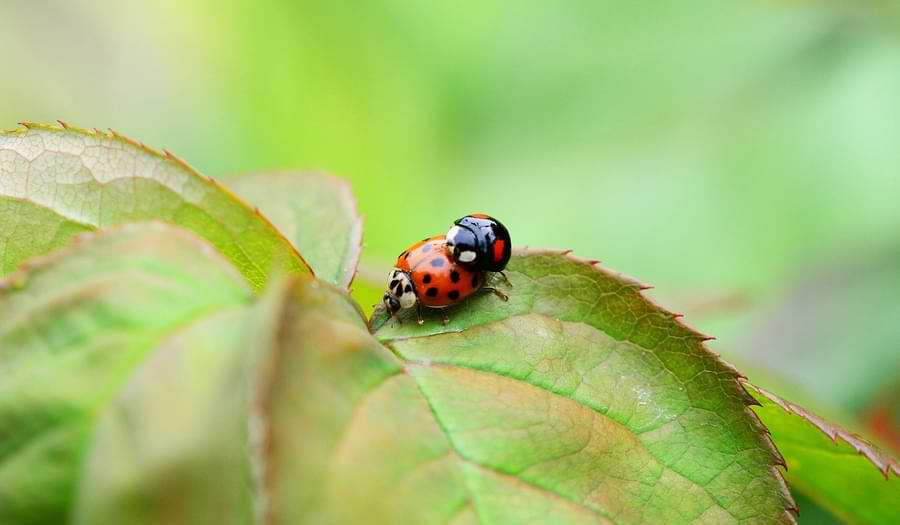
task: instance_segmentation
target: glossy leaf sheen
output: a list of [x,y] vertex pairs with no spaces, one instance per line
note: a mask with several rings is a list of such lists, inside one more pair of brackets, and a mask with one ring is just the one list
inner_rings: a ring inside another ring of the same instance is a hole
[[786,476],[791,487],[806,494],[820,505],[851,523],[879,524],[900,523],[900,463],[887,453],[856,435],[764,390],[748,385],[748,389],[762,405],[757,412],[772,433],[772,437],[785,457],[789,469]]
[[229,186],[239,195],[255,206],[290,240],[314,270],[317,278],[347,289],[353,279],[360,255],[362,236],[362,219],[357,213],[355,201],[348,183],[342,179],[319,173],[285,172],[269,172],[244,175],[228,181]]
[[[132,523],[137,517],[152,522],[207,523],[205,516],[219,512],[224,524],[250,513],[241,468],[230,469],[209,479],[209,471],[188,468],[215,465],[231,449],[219,446],[231,436],[240,447],[243,427],[225,412],[240,383],[231,381],[241,343],[240,320],[253,296],[247,282],[212,247],[182,230],[160,224],[127,226],[79,239],[77,244],[30,263],[28,268],[0,282],[0,523],[31,524],[64,523],[71,517],[77,523]],[[196,518],[166,521],[176,515]]]
[[368,335],[358,313],[323,309],[333,292],[307,284],[296,290],[280,337],[273,343],[270,372],[261,383],[261,413],[268,429],[266,447],[268,512],[274,523],[316,522],[421,523],[777,523],[794,521],[786,508],[794,506],[774,465],[781,461],[747,404],[751,399],[730,369],[702,347],[703,338],[642,297],[639,285],[559,252],[524,252],[517,252],[507,271],[513,284],[507,304],[486,293],[449,312],[451,323],[444,327],[433,313],[421,327],[408,315],[391,325],[379,309],[373,321],[374,334],[387,348]]
[[311,273],[307,265],[286,239],[265,220],[226,190],[209,179],[202,177],[174,156],[157,152],[120,135],[28,123],[28,128],[0,133],[0,275],[14,271],[19,264],[31,257],[43,255],[60,246],[77,233],[133,222],[161,220],[179,225],[206,239],[227,257],[256,288],[264,287],[273,272]]

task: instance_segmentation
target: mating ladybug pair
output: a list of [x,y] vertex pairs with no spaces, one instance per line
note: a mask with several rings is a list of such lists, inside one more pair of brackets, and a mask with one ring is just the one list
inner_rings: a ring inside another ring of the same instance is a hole
[[[418,323],[423,324],[419,306],[442,309],[454,305],[480,290],[492,292],[505,301],[507,296],[495,288],[485,286],[488,272],[502,272],[511,257],[511,243],[508,230],[496,219],[484,214],[470,214],[456,221],[445,236],[434,236],[414,244],[400,254],[388,280],[388,290],[383,297],[383,303],[392,318],[402,309],[417,308]],[[444,324],[449,321],[444,313]]]

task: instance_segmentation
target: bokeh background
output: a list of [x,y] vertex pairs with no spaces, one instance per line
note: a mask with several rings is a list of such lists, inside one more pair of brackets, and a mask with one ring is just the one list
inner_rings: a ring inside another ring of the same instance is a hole
[[363,277],[380,274],[409,242],[444,231],[452,220],[469,211],[487,211],[507,223],[516,244],[567,248],[656,286],[653,297],[720,339],[711,346],[752,378],[898,451],[900,409],[900,4],[889,0],[807,0],[607,2],[597,1],[267,1],[245,2],[0,0],[0,44],[3,65],[0,86],[0,127],[10,128],[19,120],[52,121],[59,118],[84,127],[112,128],[180,155],[204,173],[223,179],[248,171],[303,168],[327,170],[352,181],[366,224]]

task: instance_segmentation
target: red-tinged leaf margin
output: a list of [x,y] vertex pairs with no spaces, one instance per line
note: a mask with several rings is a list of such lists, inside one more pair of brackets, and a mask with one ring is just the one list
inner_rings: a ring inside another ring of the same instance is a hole
[[[320,303],[321,307],[341,311],[349,317],[359,316],[358,336],[369,337],[366,331],[367,320],[361,308],[351,297],[348,291],[324,281],[312,280],[307,283],[296,276],[285,276],[276,281],[260,299],[259,304],[263,314],[258,317],[252,339],[256,342],[253,364],[255,368],[252,386],[249,416],[249,441],[251,474],[253,478],[254,504],[254,514],[258,524],[271,524],[277,521],[271,501],[279,466],[272,458],[277,445],[272,425],[274,400],[272,385],[276,383],[276,378],[286,351],[292,348],[284,343],[290,340],[291,325],[296,319],[297,305],[295,301],[301,286],[307,285],[313,289],[325,289],[346,300],[328,305]],[[372,337],[371,344],[379,345]]]
[[[774,460],[770,467],[771,474],[781,488],[782,497],[786,503],[784,515],[786,523],[797,523],[796,518],[800,512],[788,486],[782,469],[787,469],[787,463],[771,437],[769,430],[751,407],[761,405],[746,388],[746,377],[732,365],[723,360],[719,354],[709,349],[706,342],[716,338],[702,333],[683,321],[684,314],[670,312],[645,293],[655,287],[651,285],[646,285],[621,273],[603,267],[600,260],[582,258],[574,255],[572,249],[545,249],[520,246],[513,249],[513,257],[527,255],[561,256],[577,264],[588,266],[605,277],[620,282],[624,289],[631,289],[652,309],[671,319],[672,322],[697,340],[699,349],[721,367],[730,377],[731,386],[740,394],[745,406],[744,410],[745,414],[759,432],[764,444],[771,450]],[[370,332],[384,344],[399,337],[378,338],[377,332],[388,321],[383,305],[377,305],[368,323]],[[451,331],[460,330],[448,327],[434,332],[412,334],[407,337],[425,337]],[[429,314],[426,318],[426,324],[435,322]]]
[[893,457],[865,439],[845,429],[839,425],[831,423],[811,412],[764,389],[742,380],[744,387],[759,394],[780,407],[786,412],[804,419],[828,437],[832,442],[837,443],[839,438],[863,456],[889,481],[891,474],[900,477],[900,462]]
[[22,127],[5,130],[0,130],[0,134],[14,135],[34,129],[51,132],[75,132],[91,137],[97,137],[109,140],[114,140],[138,149],[142,152],[161,159],[162,161],[174,164],[191,176],[203,183],[215,188],[248,212],[254,214],[263,223],[264,227],[270,229],[278,241],[286,247],[287,251],[301,263],[308,271],[311,276],[315,277],[314,271],[294,246],[274,225],[271,221],[224,185],[219,183],[212,177],[203,175],[187,162],[165,149],[159,150],[148,146],[141,142],[111,128],[106,132],[96,128],[89,129],[77,127],[58,118],[57,125],[25,121],[17,122]]

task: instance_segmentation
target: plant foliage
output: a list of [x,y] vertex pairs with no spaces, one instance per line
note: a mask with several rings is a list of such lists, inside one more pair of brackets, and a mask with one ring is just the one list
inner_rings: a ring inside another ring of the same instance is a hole
[[[450,310],[447,326],[430,314],[420,327],[407,314],[391,321],[380,308],[368,322],[348,293],[359,255],[361,224],[347,186],[326,176],[292,173],[256,174],[235,180],[237,193],[259,207],[259,211],[170,155],[156,152],[118,134],[32,124],[0,136],[0,342],[0,523],[169,523],[793,523],[797,510],[782,474],[787,463],[789,484],[848,520],[867,524],[897,519],[898,463],[870,444],[754,387],[704,346],[706,338],[645,297],[642,285],[562,251],[517,249],[508,268],[507,303],[485,292]],[[850,477],[861,480],[853,491],[841,488]],[[842,440],[837,446],[821,432]]]

